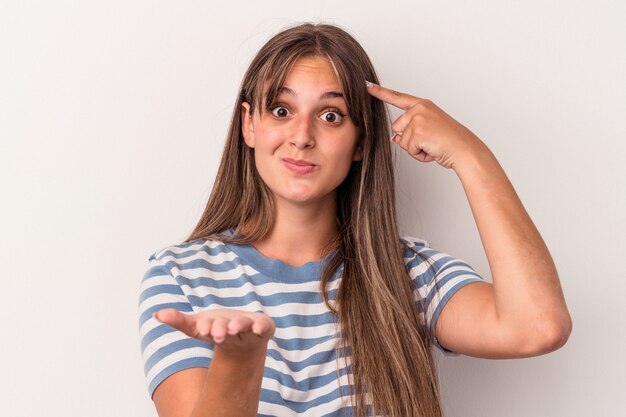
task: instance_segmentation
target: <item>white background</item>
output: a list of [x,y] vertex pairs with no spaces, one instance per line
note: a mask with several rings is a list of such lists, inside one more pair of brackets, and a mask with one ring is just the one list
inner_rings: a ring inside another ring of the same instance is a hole
[[[144,383],[137,331],[137,290],[151,252],[183,240],[199,219],[212,185],[239,82],[253,54],[270,35],[287,25],[307,20],[337,23],[355,35],[368,51],[385,85],[431,99],[481,137],[498,157],[548,244],[558,267],[575,328],[566,347],[544,357],[511,361],[440,357],[443,394],[448,417],[551,416],[624,416],[625,333],[624,274],[626,194],[626,3],[622,1],[414,1],[365,4],[361,1],[265,2],[153,1],[20,1],[0,4],[0,254],[2,266],[0,416],[156,416]],[[398,200],[403,232],[427,239],[433,246],[469,261],[482,275],[490,274],[465,197],[454,173],[398,154]]]

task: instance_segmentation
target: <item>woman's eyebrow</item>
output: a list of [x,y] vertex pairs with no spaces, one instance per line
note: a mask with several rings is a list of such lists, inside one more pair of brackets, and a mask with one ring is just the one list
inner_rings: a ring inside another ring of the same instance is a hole
[[335,91],[324,92],[320,97],[320,100],[322,100],[330,98],[344,98],[344,97],[343,93]]
[[[319,99],[322,100],[332,98],[344,98],[344,96],[342,92],[338,91],[327,91],[320,95]],[[290,95],[295,96],[297,97],[297,93],[293,90],[288,87],[282,86],[284,87],[281,87],[278,94],[282,94],[282,93]]]

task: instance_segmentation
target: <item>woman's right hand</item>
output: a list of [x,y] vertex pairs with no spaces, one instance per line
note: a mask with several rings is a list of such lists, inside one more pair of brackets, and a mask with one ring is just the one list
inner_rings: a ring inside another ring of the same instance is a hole
[[266,356],[267,345],[275,330],[274,321],[266,314],[229,309],[215,309],[192,314],[182,313],[174,309],[165,309],[154,313],[153,317],[157,320],[181,331],[190,337],[215,345],[214,351],[208,373],[206,368],[196,367],[181,370],[166,378],[154,391],[153,399],[160,417],[239,416],[256,416],[257,412]]
[[275,329],[274,321],[268,316],[264,314],[230,309],[215,309],[192,314],[186,314],[173,309],[164,309],[153,314],[154,318],[181,331],[189,336],[215,345],[224,353],[231,355],[245,355],[260,349],[266,349],[267,343],[274,333]]

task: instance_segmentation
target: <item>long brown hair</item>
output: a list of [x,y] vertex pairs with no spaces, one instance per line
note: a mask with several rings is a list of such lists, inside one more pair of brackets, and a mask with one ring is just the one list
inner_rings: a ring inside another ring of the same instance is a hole
[[[232,228],[240,232],[229,240],[239,243],[253,243],[263,239],[273,228],[275,212],[271,193],[257,173],[254,161],[254,150],[245,145],[241,130],[242,102],[250,103],[252,112],[255,108],[267,110],[273,102],[294,64],[302,57],[319,56],[328,59],[333,67],[345,97],[350,117],[361,132],[362,160],[354,162],[346,178],[338,188],[337,197],[338,235],[332,243],[336,251],[321,277],[320,287],[329,308],[337,314],[341,329],[341,349],[347,348],[351,352],[352,382],[357,417],[366,416],[369,402],[374,412],[393,417],[442,417],[436,369],[430,350],[431,344],[428,332],[416,309],[413,286],[403,260],[396,219],[393,157],[389,138],[389,118],[383,103],[370,97],[365,88],[365,80],[378,81],[374,68],[365,52],[355,39],[342,29],[332,25],[307,23],[284,30],[273,37],[262,47],[250,65],[243,79],[218,173],[208,203],[200,220],[186,242],[200,238],[216,238],[227,240],[220,233]],[[343,263],[344,270],[334,307],[328,300],[326,289],[334,271]]]

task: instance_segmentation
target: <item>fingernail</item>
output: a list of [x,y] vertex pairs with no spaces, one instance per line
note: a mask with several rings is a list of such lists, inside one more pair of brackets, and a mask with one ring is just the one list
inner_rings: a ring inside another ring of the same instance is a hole
[[218,344],[222,343],[225,339],[225,337],[213,337],[213,339],[214,343]]
[[373,85],[373,83],[369,81],[366,80],[366,88],[368,88],[368,89],[372,87]]

